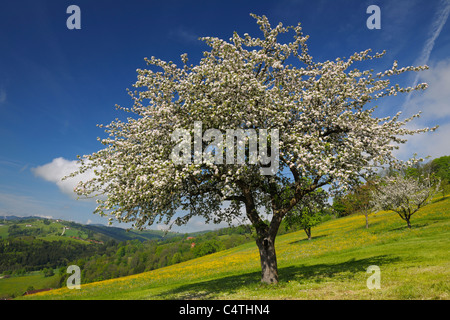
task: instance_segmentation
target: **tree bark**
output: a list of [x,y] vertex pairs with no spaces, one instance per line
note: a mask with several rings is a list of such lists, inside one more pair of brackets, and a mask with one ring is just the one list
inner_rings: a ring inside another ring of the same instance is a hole
[[273,284],[278,284],[278,275],[277,262],[275,248],[275,237],[268,236],[264,237],[258,236],[256,242],[259,250],[262,273],[261,280],[262,283]]
[[304,230],[308,238],[308,240],[311,240],[311,229],[310,227],[308,228],[304,228]]
[[271,222],[269,225],[262,221],[257,211],[251,191],[245,183],[239,182],[243,195],[243,199],[246,209],[247,216],[255,228],[257,236],[256,243],[259,250],[262,273],[261,282],[271,284],[278,284],[278,274],[275,247],[275,240],[279,226],[283,216],[275,213]]
[[[262,221],[257,211],[252,191],[245,182],[238,180],[237,183],[242,192],[242,197],[239,197],[239,200],[244,202],[247,216],[256,230],[257,236],[256,243],[259,250],[262,273],[261,282],[271,284],[278,284],[278,275],[277,262],[275,248],[275,239],[282,221],[287,212],[289,212],[307,192],[312,192],[326,182],[318,183],[321,177],[316,177],[312,185],[306,191],[301,188],[301,182],[297,183],[294,196],[285,204],[278,196],[277,186],[271,182],[268,187],[272,196],[272,208],[273,214],[272,219],[269,225]],[[300,181],[297,174],[296,180]]]

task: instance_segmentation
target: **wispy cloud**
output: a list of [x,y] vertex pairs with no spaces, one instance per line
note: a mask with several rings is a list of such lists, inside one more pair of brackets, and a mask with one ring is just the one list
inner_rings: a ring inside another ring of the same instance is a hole
[[197,33],[187,28],[183,27],[178,27],[178,28],[171,30],[169,36],[177,40],[186,44],[191,44],[198,45],[202,43],[199,39],[200,37]]
[[10,167],[19,168],[24,165],[15,160],[5,157],[1,155],[0,156],[0,166]]
[[434,18],[434,20],[430,28],[429,35],[422,50],[421,54],[417,60],[418,63],[424,64],[428,63],[429,58],[434,47],[436,40],[441,33],[442,29],[446,22],[450,13],[450,0],[441,0],[440,4],[437,9]]
[[37,199],[31,196],[24,195],[20,195],[8,193],[0,193],[0,216],[14,215],[17,216],[37,216],[49,218],[56,216],[58,213],[49,208],[48,204],[45,201]]
[[[436,40],[439,36],[441,32],[443,27],[448,19],[450,12],[450,0],[441,0],[436,10],[433,20],[433,22],[430,27],[427,40],[426,41],[420,55],[416,60],[415,65],[424,65],[428,64],[430,56],[435,44]],[[413,82],[413,86],[417,86],[421,74],[417,73]],[[411,97],[411,94],[408,94],[404,106],[408,103]]]
[[[407,110],[409,115],[423,111],[421,118],[414,122],[414,128],[429,127],[433,126],[437,124],[440,126],[435,132],[417,135],[409,138],[407,143],[401,146],[398,155],[402,158],[406,159],[412,156],[413,153],[417,153],[424,158],[426,156],[437,157],[450,154],[450,146],[448,143],[448,137],[450,133],[450,123],[449,119],[450,113],[450,97],[448,89],[450,82],[450,60],[436,62],[430,66],[429,70],[422,72],[416,74],[413,82],[413,86],[417,85],[420,79],[429,84],[429,88],[422,94],[418,95],[411,93],[407,95],[403,106],[403,110]],[[416,60],[415,65],[428,65],[432,51],[439,36],[450,14],[450,0],[441,0],[438,5],[424,45],[420,54]]]

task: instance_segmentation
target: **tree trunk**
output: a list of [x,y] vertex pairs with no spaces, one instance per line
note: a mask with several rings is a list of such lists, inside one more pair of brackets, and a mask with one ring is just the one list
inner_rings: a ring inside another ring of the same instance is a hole
[[259,249],[261,266],[262,272],[261,282],[269,284],[278,284],[278,277],[277,262],[275,248],[275,237],[269,237],[271,236],[264,237],[258,236],[256,242]]
[[411,226],[409,217],[407,217],[406,220],[408,228],[411,229]]
[[310,227],[308,228],[304,228],[304,230],[308,238],[308,240],[311,240],[311,229]]
[[365,214],[366,222],[366,229],[370,228],[369,227],[368,218],[368,213]]
[[253,197],[252,193],[247,184],[239,182],[243,195],[243,201],[245,205],[247,216],[255,228],[257,235],[256,243],[259,249],[262,274],[261,281],[263,283],[274,284],[278,284],[278,275],[277,262],[275,248],[275,239],[282,220],[286,212],[274,210],[272,220],[269,225],[262,221],[258,213]]

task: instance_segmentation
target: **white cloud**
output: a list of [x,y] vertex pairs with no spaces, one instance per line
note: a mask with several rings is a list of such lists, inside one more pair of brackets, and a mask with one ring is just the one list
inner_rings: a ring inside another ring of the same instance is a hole
[[406,160],[412,157],[414,153],[417,153],[419,157],[423,157],[424,158],[428,156],[432,159],[446,155],[450,155],[450,145],[449,141],[450,133],[450,122],[440,126],[435,132],[431,132],[424,134],[418,134],[410,137],[405,144],[401,146],[399,150],[395,152],[396,157],[400,159]]
[[450,133],[450,60],[440,61],[432,65],[429,70],[421,72],[421,81],[428,83],[429,87],[425,92],[418,92],[413,95],[411,99],[406,101],[403,107],[404,112],[409,116],[422,111],[421,117],[412,121],[407,127],[411,129],[440,126],[435,132],[410,136],[407,143],[401,146],[396,156],[402,159],[410,158],[415,152],[421,157],[431,156],[433,158],[445,155],[450,155],[450,145],[449,141]]
[[[86,181],[93,178],[96,175],[91,171],[85,173],[74,178],[70,178],[65,180],[60,180],[64,177],[78,170],[80,165],[77,161],[71,161],[60,157],[52,160],[52,162],[30,169],[37,176],[45,180],[56,184],[63,193],[68,195],[75,200],[78,196],[73,191],[74,187],[78,184],[79,181]],[[187,224],[179,227],[175,225],[172,226],[172,231],[183,232],[191,232],[209,230],[228,227],[227,223],[223,222],[219,224],[206,224],[204,217],[193,216]],[[159,230],[165,230],[169,227],[164,224],[158,224],[149,228],[155,227]],[[233,224],[236,225],[240,224],[238,220],[233,220]],[[87,224],[92,223],[92,220],[88,219]],[[246,219],[244,214],[242,219]]]
[[69,178],[63,181],[62,178],[78,170],[81,165],[76,161],[71,161],[60,157],[55,159],[51,162],[46,164],[35,168],[31,168],[31,171],[37,176],[47,181],[55,183],[62,192],[66,194],[75,199],[78,197],[74,191],[74,189],[79,182],[80,181],[86,181],[91,179],[94,177],[94,173],[92,171],[88,171],[73,178]]
[[405,102],[405,110],[416,113],[420,110],[423,111],[422,117],[428,119],[441,119],[450,115],[450,60],[440,61],[432,66],[428,70],[421,72],[421,81],[428,83],[429,87],[425,92],[416,93],[411,100]]

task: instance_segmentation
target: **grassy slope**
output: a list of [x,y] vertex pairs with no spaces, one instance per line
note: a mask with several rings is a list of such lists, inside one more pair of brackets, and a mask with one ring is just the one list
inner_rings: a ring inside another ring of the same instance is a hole
[[[6,223],[0,220],[0,238],[8,238],[8,228],[12,225],[16,225],[21,229],[30,230],[41,229],[37,238],[50,241],[70,239],[74,241],[78,241],[80,240],[71,239],[72,236],[87,239],[89,230],[93,232],[92,239],[106,241],[112,239],[119,241],[124,241],[136,239],[142,241],[156,239],[154,240],[167,239],[179,235],[179,234],[171,232],[166,234],[164,231],[158,230],[146,230],[140,231],[134,230],[128,231],[122,228],[97,225],[86,225],[65,221],[56,222],[55,220],[51,220],[50,224],[46,225],[43,219],[35,218],[25,219],[21,222],[14,220],[6,221]],[[64,236],[61,236],[64,226],[70,227],[64,231]],[[27,225],[31,225],[31,227],[27,227]]]
[[50,277],[45,277],[41,271],[36,271],[28,274],[24,276],[15,276],[8,278],[0,279],[0,299],[5,298],[9,298],[12,296],[20,296],[27,291],[30,286],[33,286],[33,289],[39,289],[55,287],[59,284],[59,276],[55,275]]
[[[57,222],[51,219],[51,223],[47,225],[45,224],[43,219],[28,219],[22,222],[12,221],[8,221],[0,226],[0,238],[7,238],[9,234],[8,233],[8,229],[12,224],[19,226],[19,228],[27,230],[33,230],[40,229],[39,235],[34,237],[36,238],[49,241],[62,240],[74,241],[83,243],[82,241],[69,238],[72,236],[80,237],[84,239],[87,238],[87,233],[81,230],[73,228],[65,230],[64,235],[65,236],[61,236],[63,229],[66,224],[63,222]],[[31,225],[31,227],[27,227],[27,225]]]
[[[392,212],[384,212],[369,216],[370,228],[366,231],[364,217],[357,215],[329,221],[313,229],[313,240],[307,241],[303,231],[279,236],[276,245],[278,260],[280,283],[274,287],[260,284],[260,270],[258,253],[254,244],[246,244],[235,248],[164,268],[132,276],[83,285],[80,290],[59,289],[28,296],[27,299],[296,299],[450,299],[450,293],[450,196],[434,202],[416,213],[412,219],[413,229],[407,230],[405,222]],[[381,289],[369,290],[366,285],[367,278],[371,275],[365,272],[370,265],[378,265],[381,270]]]

